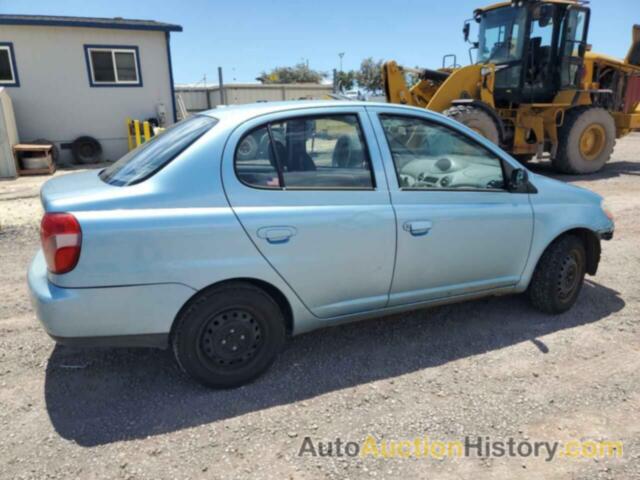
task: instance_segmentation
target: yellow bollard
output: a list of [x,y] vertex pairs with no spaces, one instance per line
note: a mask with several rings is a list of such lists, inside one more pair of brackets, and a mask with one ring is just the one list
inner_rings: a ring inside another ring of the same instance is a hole
[[144,121],[146,122],[143,122],[143,130],[145,143],[149,141],[151,138],[151,134],[150,125],[148,121]]
[[141,143],[140,120],[134,120],[134,125],[135,137],[136,147],[140,145]]
[[132,125],[132,121],[130,117],[127,117],[125,122],[126,122],[128,146],[129,151],[133,149],[134,148],[133,139]]

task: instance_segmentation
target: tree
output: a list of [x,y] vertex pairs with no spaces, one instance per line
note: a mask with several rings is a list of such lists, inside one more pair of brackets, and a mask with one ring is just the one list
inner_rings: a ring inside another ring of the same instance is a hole
[[361,63],[360,68],[356,75],[357,81],[359,86],[375,94],[379,93],[383,90],[382,71],[382,67],[383,61],[381,60],[375,61],[370,57],[365,59]]
[[260,76],[256,79],[264,84],[287,83],[320,83],[322,79],[326,77],[326,73],[314,70],[309,68],[308,64],[304,63],[299,63],[292,67],[277,67],[268,72],[262,72]]
[[340,71],[336,73],[336,79],[338,90],[344,91],[347,90],[351,90],[354,88],[356,80],[357,72],[351,70],[349,71]]

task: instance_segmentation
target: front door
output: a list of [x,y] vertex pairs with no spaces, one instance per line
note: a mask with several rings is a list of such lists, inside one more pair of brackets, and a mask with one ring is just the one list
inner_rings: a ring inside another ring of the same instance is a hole
[[292,288],[314,315],[325,318],[384,307],[387,303],[392,276],[395,250],[395,221],[378,148],[368,148],[376,140],[364,108],[339,108],[308,109],[277,114],[249,122],[231,135],[224,153],[223,164],[224,186],[231,205],[247,233],[261,254]]
[[396,113],[391,109],[372,108],[372,121],[380,142],[390,183],[392,203],[396,213],[398,226],[397,258],[389,305],[398,305],[450,297],[516,285],[526,264],[532,236],[533,216],[528,194],[507,192],[501,159],[487,147],[457,129],[430,116],[412,116]]

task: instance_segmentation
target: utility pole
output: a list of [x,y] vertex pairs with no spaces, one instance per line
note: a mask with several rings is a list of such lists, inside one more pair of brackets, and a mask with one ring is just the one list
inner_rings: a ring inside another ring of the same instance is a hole
[[207,88],[207,77],[205,73],[203,77],[204,92],[206,97],[206,101],[207,107],[208,110],[212,108],[211,101],[210,93],[208,89]]
[[339,60],[339,71],[342,72],[343,70],[343,58],[345,54],[345,52],[340,52],[339,54],[338,52]]
[[227,101],[226,97],[226,93],[224,87],[223,76],[222,67],[218,67],[218,76],[219,82],[220,96],[220,100],[222,105],[226,105]]

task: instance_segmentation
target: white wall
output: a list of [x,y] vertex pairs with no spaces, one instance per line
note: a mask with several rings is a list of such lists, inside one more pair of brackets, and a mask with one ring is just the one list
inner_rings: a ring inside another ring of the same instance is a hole
[[[13,42],[20,86],[6,88],[12,99],[21,143],[43,137],[59,144],[69,142],[82,135],[89,135],[99,140],[102,146],[104,159],[115,160],[127,152],[125,121],[126,116],[142,119],[157,116],[156,107],[160,102],[165,105],[168,122],[173,122],[171,90],[165,37],[165,33],[160,31],[117,30],[95,28],[3,25],[0,29],[0,42]],[[143,87],[90,87],[84,49],[85,44],[132,45],[138,48]],[[71,150],[61,150],[61,161],[71,161]]]

